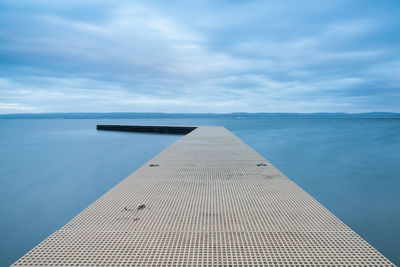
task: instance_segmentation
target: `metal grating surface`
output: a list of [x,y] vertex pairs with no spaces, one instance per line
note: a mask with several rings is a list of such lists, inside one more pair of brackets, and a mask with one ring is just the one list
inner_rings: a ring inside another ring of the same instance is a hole
[[[287,266],[342,265],[363,266],[393,266],[389,261],[298,186],[289,180],[266,160],[223,127],[199,127],[162,152],[95,202],[61,229],[53,234],[15,263],[14,266],[167,266],[172,265],[189,266],[262,266],[266,265]],[[256,166],[264,162],[267,166]]]

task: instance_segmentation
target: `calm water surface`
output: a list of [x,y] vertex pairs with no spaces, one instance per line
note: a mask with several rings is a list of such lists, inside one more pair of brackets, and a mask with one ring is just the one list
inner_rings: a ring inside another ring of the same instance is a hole
[[280,118],[272,119],[250,118],[207,118],[155,119],[116,120],[88,119],[16,120],[0,119],[0,215],[0,266],[7,266],[31,249],[50,234],[61,227],[81,211],[139,167],[178,139],[180,135],[168,135],[95,131],[95,126],[99,123],[185,125],[221,125],[226,127],[261,154],[396,264],[400,265],[400,168],[400,119],[297,119]]

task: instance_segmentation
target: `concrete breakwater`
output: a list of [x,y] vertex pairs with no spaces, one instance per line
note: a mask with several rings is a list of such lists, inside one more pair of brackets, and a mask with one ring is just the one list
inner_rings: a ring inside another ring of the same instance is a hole
[[119,131],[134,132],[158,133],[179,134],[187,134],[196,129],[196,127],[184,126],[158,126],[136,125],[97,125],[97,130]]

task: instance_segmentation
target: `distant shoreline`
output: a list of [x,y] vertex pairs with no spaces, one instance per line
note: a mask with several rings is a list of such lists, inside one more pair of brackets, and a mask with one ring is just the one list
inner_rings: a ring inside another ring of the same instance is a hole
[[0,114],[0,119],[131,119],[154,118],[214,118],[218,117],[223,118],[235,118],[239,119],[256,118],[286,118],[290,119],[297,118],[313,118],[350,119],[360,118],[369,119],[400,119],[400,113],[381,112],[359,113],[227,113],[221,114],[215,113],[131,113],[129,112],[125,113],[120,113],[28,113],[6,114]]

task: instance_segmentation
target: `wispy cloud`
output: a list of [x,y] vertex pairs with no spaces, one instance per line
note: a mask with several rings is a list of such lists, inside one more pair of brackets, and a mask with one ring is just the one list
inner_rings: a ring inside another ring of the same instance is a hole
[[18,103],[1,103],[0,101],[0,113],[14,113],[29,112],[33,112],[37,109],[35,107],[25,106]]
[[[317,8],[314,1],[306,1],[302,4],[290,2],[268,3],[261,1],[235,2],[194,2],[177,5],[173,3],[152,2],[134,3],[123,1],[117,3],[62,1],[49,5],[38,2],[34,4],[27,2],[24,11],[11,1],[6,1],[0,11],[0,81],[1,102],[14,104],[15,110],[34,107],[37,112],[78,111],[137,111],[204,112],[261,111],[267,112],[360,111],[400,111],[399,80],[399,38],[394,36],[400,26],[400,21],[397,17],[398,4],[379,8],[388,13],[385,17],[375,17],[376,5],[359,2],[336,1]],[[0,108],[0,112],[5,113],[10,109]]]

